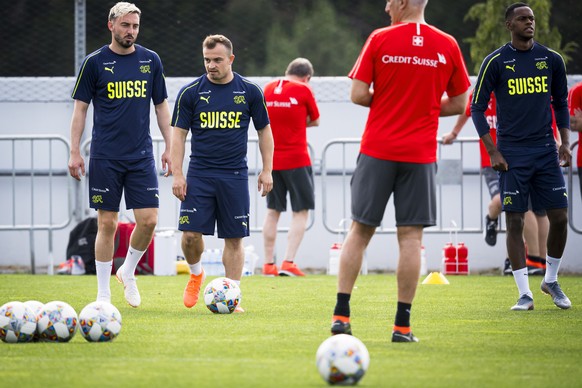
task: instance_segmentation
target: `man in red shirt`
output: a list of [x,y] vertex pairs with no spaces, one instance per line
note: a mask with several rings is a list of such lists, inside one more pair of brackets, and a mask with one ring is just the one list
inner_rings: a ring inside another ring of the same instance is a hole
[[394,1],[388,0],[385,9],[393,21],[391,26],[375,30],[368,38],[349,76],[352,80],[351,99],[354,103],[370,108],[351,185],[352,201],[352,223],[341,251],[338,279],[337,300],[332,319],[331,334],[351,333],[349,303],[354,285],[362,264],[363,253],[381,222],[390,196],[394,193],[394,200],[399,256],[397,271],[398,293],[398,304],[392,335],[392,342],[418,342],[410,328],[410,313],[419,277],[423,228],[436,224],[436,187],[435,183],[438,117],[463,113],[470,83],[465,64],[456,40],[451,36],[426,23],[423,15],[428,0],[410,0]]
[[[577,160],[578,174],[580,178],[582,175],[580,172],[582,167],[582,136],[579,134],[582,133],[582,81],[573,86],[570,90],[568,98],[570,114],[570,130],[578,132]],[[582,195],[582,179],[579,179],[580,183],[580,190]]]
[[[314,184],[310,157],[308,151],[306,127],[319,126],[319,112],[314,95],[308,83],[313,74],[313,67],[309,60],[302,58],[296,58],[288,66],[284,77],[270,82],[264,87],[264,94],[271,123],[275,147],[273,159],[273,190],[267,194],[267,212],[263,226],[264,254],[263,276],[304,276],[303,272],[298,268],[294,261],[305,231],[309,210],[314,210]],[[289,195],[293,214],[289,229],[284,259],[279,272],[274,261],[274,250],[277,232],[277,226],[281,213],[287,209],[287,192]]]

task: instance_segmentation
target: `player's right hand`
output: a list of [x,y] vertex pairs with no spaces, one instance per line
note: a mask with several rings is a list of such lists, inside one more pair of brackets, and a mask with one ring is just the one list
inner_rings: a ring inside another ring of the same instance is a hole
[[78,154],[71,154],[68,164],[69,174],[74,178],[79,181],[81,180],[81,176],[85,176],[85,166],[84,159]]
[[506,161],[503,156],[499,151],[495,151],[490,157],[492,167],[495,171],[504,172],[508,171],[509,167]]
[[173,180],[172,189],[173,195],[179,199],[180,201],[184,201],[186,196],[187,189],[187,185],[185,177],[182,175],[173,175]]

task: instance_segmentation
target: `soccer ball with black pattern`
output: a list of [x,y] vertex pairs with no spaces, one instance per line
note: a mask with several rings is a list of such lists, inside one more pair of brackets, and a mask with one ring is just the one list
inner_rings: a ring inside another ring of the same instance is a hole
[[110,303],[97,301],[89,304],[83,308],[79,315],[79,329],[84,338],[90,342],[106,342],[111,341],[119,335],[122,325],[122,318],[118,309]]
[[241,291],[239,286],[231,279],[224,277],[220,277],[211,281],[206,287],[204,291],[204,301],[208,309],[214,313],[223,314],[231,314],[241,302]]
[[368,351],[365,345],[357,338],[351,335],[345,334],[337,334],[326,339],[319,347],[316,354],[316,366],[322,378],[331,385],[355,385],[360,381],[366,372],[369,366],[370,359]]
[[12,301],[7,303],[6,303],[0,307],[0,339],[5,342],[10,343],[14,343],[29,342],[33,340],[37,324],[36,323],[36,318],[33,311],[23,303],[18,301]]
[[44,305],[38,317],[37,329],[41,341],[50,342],[68,342],[73,338],[76,332],[78,324],[78,318],[75,310],[68,303],[61,301],[53,301]]

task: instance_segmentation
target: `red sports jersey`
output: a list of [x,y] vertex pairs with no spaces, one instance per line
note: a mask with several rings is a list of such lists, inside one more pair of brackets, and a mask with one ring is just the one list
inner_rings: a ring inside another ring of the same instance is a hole
[[284,170],[310,166],[311,162],[308,151],[306,130],[307,116],[312,121],[317,120],[320,115],[313,93],[308,84],[291,80],[282,79],[272,81],[265,86],[264,94],[270,119],[274,141],[273,170]]
[[[496,124],[497,120],[496,113],[496,102],[494,93],[491,93],[490,100],[486,109],[485,114],[486,119],[489,124],[490,128],[490,135],[494,143],[496,143]],[[484,145],[482,141],[479,141],[480,146],[481,168],[491,167],[490,158]],[[471,113],[470,110],[472,98],[472,92],[465,110],[465,116],[471,117]]]
[[[582,81],[572,87],[570,90],[568,98],[569,104],[570,115],[574,115],[575,109],[582,109]],[[577,165],[579,168],[582,167],[582,136],[579,134],[582,132],[578,132],[577,161]]]
[[369,156],[385,160],[418,163],[432,163],[436,161],[438,120],[440,112],[440,101],[445,91],[451,98],[463,93],[471,86],[464,61],[457,43],[453,37],[428,24],[400,23],[392,26],[376,30],[368,38],[357,61],[349,74],[350,78],[359,80],[373,86],[374,91],[367,122],[363,135],[360,152]]

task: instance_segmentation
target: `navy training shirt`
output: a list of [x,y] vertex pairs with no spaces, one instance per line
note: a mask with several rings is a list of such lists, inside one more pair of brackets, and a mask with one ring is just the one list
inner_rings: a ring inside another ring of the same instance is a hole
[[134,53],[124,55],[116,54],[106,45],[87,56],[82,63],[71,98],[89,103],[93,102],[94,111],[91,150],[91,158],[100,159],[133,160],[153,156],[152,140],[150,133],[150,112],[151,100],[155,106],[161,103],[167,98],[167,93],[161,60],[155,52],[136,44]]
[[534,146],[555,144],[552,128],[552,115],[550,103],[553,105],[558,128],[569,128],[569,116],[567,102],[567,81],[565,65],[561,56],[556,52],[534,41],[532,48],[526,51],[517,50],[509,42],[487,56],[482,64],[475,87],[471,107],[471,115],[480,138],[489,132],[489,126],[484,115],[487,108],[491,92],[494,91],[497,102],[497,142],[499,147],[510,146]]
[[217,84],[210,81],[205,74],[179,90],[174,108],[172,120],[172,126],[188,130],[192,132],[190,162],[187,176],[223,177],[228,176],[244,178],[248,177],[247,154],[248,130],[251,118],[256,131],[269,125],[269,119],[262,89],[257,85],[242,77],[235,72],[233,80],[226,84]]

